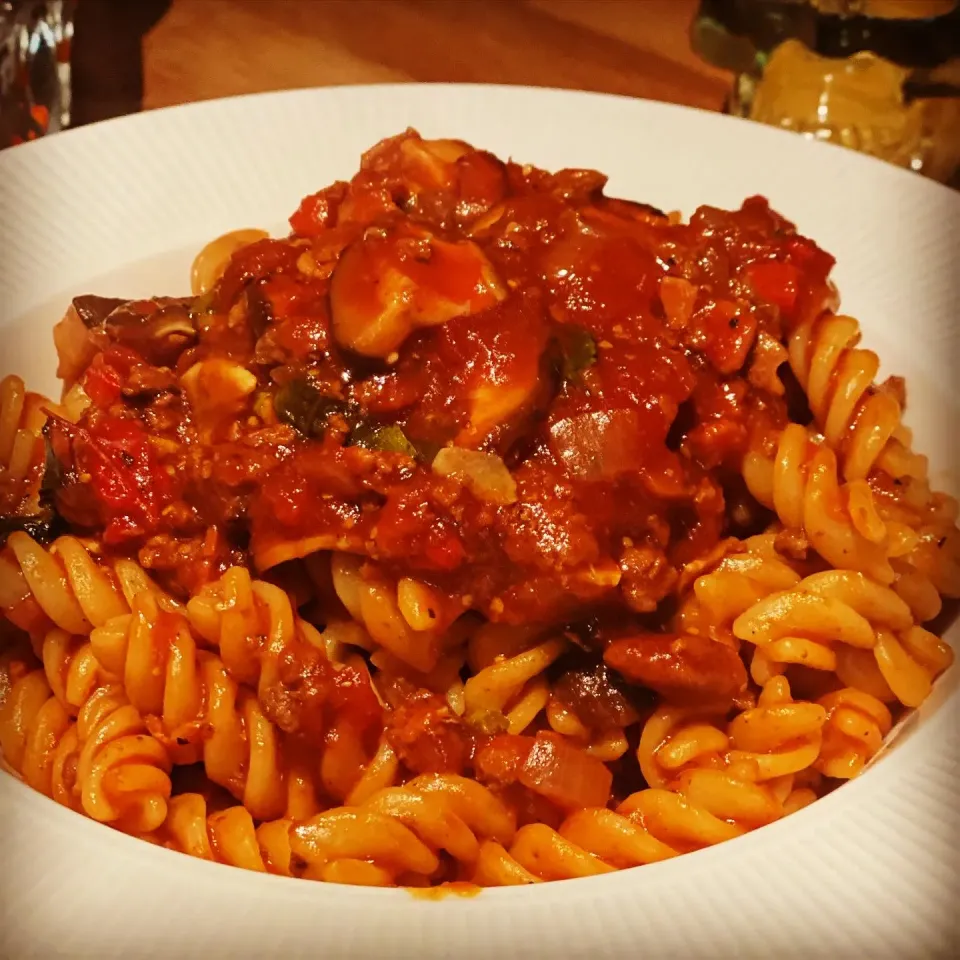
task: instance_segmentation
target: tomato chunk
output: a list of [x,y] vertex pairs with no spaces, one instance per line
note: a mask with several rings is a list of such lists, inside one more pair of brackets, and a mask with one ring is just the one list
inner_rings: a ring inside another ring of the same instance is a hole
[[90,426],[77,429],[73,445],[74,458],[81,482],[88,483],[103,512],[106,524],[103,536],[105,544],[116,544],[130,537],[143,535],[158,528],[162,509],[172,498],[172,480],[163,468],[144,428],[139,421],[101,413]]
[[791,263],[772,260],[754,263],[747,267],[745,274],[749,285],[755,296],[762,300],[777,306],[782,310],[789,313],[794,308],[799,291],[800,270]]

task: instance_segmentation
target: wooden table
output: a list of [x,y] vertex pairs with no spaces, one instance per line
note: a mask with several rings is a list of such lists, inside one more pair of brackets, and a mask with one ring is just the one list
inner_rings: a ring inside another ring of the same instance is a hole
[[719,110],[731,80],[702,62],[690,50],[688,31],[697,0],[174,0],[171,10],[144,43],[145,107],[150,108],[227,95],[308,86],[405,81],[493,82],[588,89],[656,99]]

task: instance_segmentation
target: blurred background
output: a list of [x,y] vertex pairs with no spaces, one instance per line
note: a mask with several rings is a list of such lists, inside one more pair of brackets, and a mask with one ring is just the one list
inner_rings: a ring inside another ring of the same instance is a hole
[[960,0],[0,0],[0,147],[62,129],[128,113],[217,97],[306,86],[407,81],[493,82],[584,89],[655,99],[712,110],[722,110],[858,149],[955,185],[960,164]]

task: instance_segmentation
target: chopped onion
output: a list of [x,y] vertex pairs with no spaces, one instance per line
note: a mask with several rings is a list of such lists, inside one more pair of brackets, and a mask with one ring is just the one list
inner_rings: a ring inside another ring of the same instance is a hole
[[433,462],[432,467],[434,473],[457,480],[467,486],[478,499],[497,504],[510,504],[517,501],[517,493],[516,484],[507,467],[499,457],[493,454],[456,447],[445,447],[439,451]]
[[609,798],[613,779],[611,771],[599,760],[578,749],[551,737],[540,735],[536,740],[522,768],[519,778],[521,784],[566,810],[605,806]]
[[583,412],[558,420],[551,425],[549,442],[551,450],[564,465],[569,473],[579,479],[593,481],[614,478],[625,472],[635,470],[642,454],[643,433],[637,412],[631,408]]

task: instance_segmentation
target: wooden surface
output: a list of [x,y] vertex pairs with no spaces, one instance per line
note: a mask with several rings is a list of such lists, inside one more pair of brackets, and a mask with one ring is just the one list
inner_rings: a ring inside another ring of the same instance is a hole
[[173,0],[172,8],[144,42],[145,109],[228,95],[307,86],[404,81],[494,82],[587,89],[651,98],[719,110],[731,80],[702,62],[690,50],[688,31],[697,0]]

